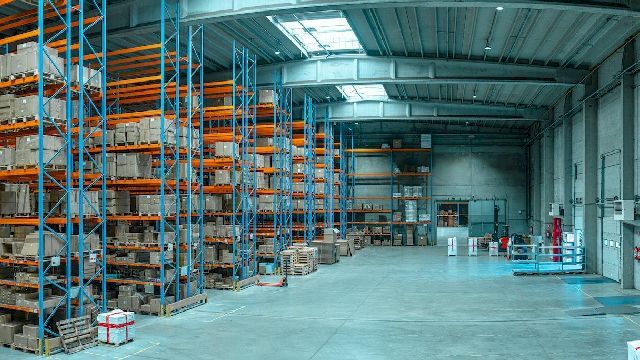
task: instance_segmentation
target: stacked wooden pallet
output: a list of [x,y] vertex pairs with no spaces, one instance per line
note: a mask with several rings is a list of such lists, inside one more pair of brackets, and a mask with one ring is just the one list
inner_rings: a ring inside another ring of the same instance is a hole
[[314,247],[308,247],[298,246],[296,247],[292,247],[286,250],[282,251],[282,268],[284,273],[288,275],[307,275],[318,270],[318,250]]
[[296,263],[294,265],[290,275],[295,275],[302,276],[307,275],[311,272],[309,264]]
[[284,250],[281,253],[281,257],[282,269],[285,274],[289,275],[293,275],[293,269],[294,265],[298,262],[298,251],[295,247],[290,249]]
[[57,322],[58,329],[62,339],[62,343],[65,353],[70,354],[89,348],[93,347],[97,345],[97,328],[92,325],[91,317],[87,315],[84,316],[70,319]]
[[318,252],[317,248],[313,247],[302,247],[304,248],[299,248],[298,253],[298,263],[305,264],[309,265],[309,271],[312,272],[317,271],[318,265]]

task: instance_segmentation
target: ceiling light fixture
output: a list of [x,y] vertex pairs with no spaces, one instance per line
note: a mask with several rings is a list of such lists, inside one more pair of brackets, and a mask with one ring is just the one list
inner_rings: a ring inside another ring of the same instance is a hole
[[360,123],[356,122],[353,124],[357,125]]
[[278,50],[276,50],[275,53],[275,55],[280,55],[281,52]]
[[474,99],[478,97],[477,96],[476,94],[473,94],[473,97]]
[[500,6],[496,7],[497,12],[498,11],[501,11],[505,9],[503,8],[505,7]]
[[491,50],[492,48],[492,47],[488,45],[484,47],[484,50]]

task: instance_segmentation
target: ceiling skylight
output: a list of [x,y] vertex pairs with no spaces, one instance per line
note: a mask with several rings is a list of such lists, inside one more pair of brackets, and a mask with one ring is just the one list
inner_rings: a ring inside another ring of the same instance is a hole
[[374,85],[350,85],[338,86],[338,88],[346,99],[349,101],[368,100],[374,99],[379,100],[385,100],[389,98],[383,85],[379,84]]
[[362,51],[362,47],[360,43],[347,20],[340,11],[326,11],[321,12],[281,15],[274,16],[269,18],[274,24],[278,25],[283,32],[303,50],[311,55],[324,54],[330,54],[344,52],[358,52]]

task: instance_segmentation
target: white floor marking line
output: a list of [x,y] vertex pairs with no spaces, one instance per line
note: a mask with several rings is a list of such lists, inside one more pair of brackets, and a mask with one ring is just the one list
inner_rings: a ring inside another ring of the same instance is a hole
[[241,307],[234,309],[228,312],[221,315],[210,320],[202,321],[205,323],[210,323],[215,321],[233,314],[234,313],[246,307],[247,306],[241,306]]
[[87,354],[89,354],[94,356],[105,357],[107,356],[103,354],[102,354],[89,351],[86,350],[82,353]]
[[135,355],[137,355],[143,352],[160,345],[160,343],[152,343],[154,344],[150,346],[139,350],[132,354],[127,355],[123,357],[115,358],[113,359],[121,360],[126,359]]

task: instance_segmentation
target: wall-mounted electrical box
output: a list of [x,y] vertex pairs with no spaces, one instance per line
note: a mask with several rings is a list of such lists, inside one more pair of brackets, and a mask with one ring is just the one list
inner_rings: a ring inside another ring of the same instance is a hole
[[562,204],[558,203],[549,203],[549,216],[555,217],[559,217],[564,216],[564,207]]
[[635,204],[634,200],[613,200],[614,216],[614,220],[623,221],[631,221],[635,219]]

